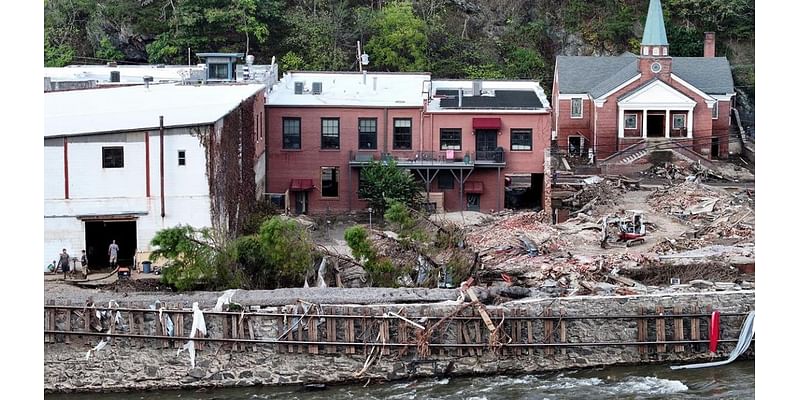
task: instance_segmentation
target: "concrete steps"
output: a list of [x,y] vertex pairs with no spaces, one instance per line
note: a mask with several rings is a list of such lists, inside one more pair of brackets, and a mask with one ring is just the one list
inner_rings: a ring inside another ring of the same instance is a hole
[[623,158],[622,157],[621,163],[626,165],[631,164],[636,161],[647,155],[649,152],[645,149],[629,155]]

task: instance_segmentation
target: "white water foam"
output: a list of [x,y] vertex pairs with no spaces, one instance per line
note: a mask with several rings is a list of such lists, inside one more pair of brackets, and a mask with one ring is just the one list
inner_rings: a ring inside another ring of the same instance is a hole
[[651,376],[645,377],[633,376],[635,377],[629,377],[619,382],[612,390],[618,394],[672,394],[689,390],[689,388],[680,381],[676,380],[663,379]]
[[556,378],[555,382],[547,382],[536,387],[539,389],[569,389],[578,387],[595,386],[602,384],[604,382],[598,378],[586,378],[584,379],[580,378],[564,377],[560,375],[560,376]]

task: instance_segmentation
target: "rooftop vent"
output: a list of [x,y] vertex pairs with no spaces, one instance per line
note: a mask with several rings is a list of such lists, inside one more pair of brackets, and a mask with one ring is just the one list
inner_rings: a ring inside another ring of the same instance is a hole
[[143,76],[143,80],[146,86],[146,88],[149,88],[149,83],[153,81],[153,77],[151,76]]
[[110,82],[120,82],[120,71],[111,71],[110,74]]
[[313,82],[312,85],[312,93],[313,95],[317,95],[321,94],[322,90],[322,82]]
[[302,82],[294,82],[294,94],[302,94],[303,92],[304,87],[304,83]]

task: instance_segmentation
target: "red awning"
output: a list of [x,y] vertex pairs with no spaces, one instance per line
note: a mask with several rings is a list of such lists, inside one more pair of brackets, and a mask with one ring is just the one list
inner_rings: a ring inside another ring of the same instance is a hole
[[501,129],[501,118],[473,118],[473,129]]
[[290,185],[290,191],[305,191],[312,190],[314,186],[312,179],[292,179]]
[[464,185],[464,192],[467,193],[479,194],[483,193],[483,183],[481,182],[465,182]]

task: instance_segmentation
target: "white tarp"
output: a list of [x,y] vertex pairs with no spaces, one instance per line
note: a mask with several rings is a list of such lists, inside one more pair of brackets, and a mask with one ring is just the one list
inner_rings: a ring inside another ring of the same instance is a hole
[[182,348],[178,350],[176,355],[180,355],[181,351],[188,350],[192,369],[195,367],[195,346],[192,338],[195,338],[198,332],[204,335],[207,333],[203,312],[199,308],[198,302],[194,302],[192,306],[193,314],[193,321],[190,335],[190,339]]

